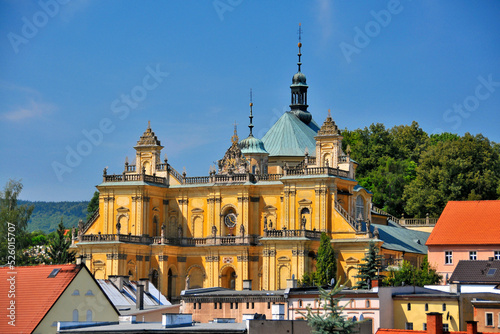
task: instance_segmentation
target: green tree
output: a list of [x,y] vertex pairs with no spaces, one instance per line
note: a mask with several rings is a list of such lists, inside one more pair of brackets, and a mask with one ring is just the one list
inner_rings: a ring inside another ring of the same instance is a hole
[[418,269],[407,261],[403,261],[403,263],[401,267],[397,269],[391,269],[388,276],[384,280],[384,285],[393,286],[401,286],[405,285],[418,286],[437,284],[441,281],[442,277],[436,273],[435,269],[431,268],[427,260],[427,255],[423,261],[421,265]]
[[47,254],[53,264],[65,264],[73,262],[75,259],[76,252],[69,250],[71,243],[71,237],[69,234],[65,236],[65,228],[63,223],[63,219],[61,217],[61,221],[55,234],[53,238],[51,238],[48,247]]
[[321,334],[338,333],[347,334],[351,332],[354,322],[345,318],[342,314],[344,307],[339,307],[339,302],[341,298],[338,294],[342,291],[343,285],[342,286],[339,280],[336,285],[329,291],[318,287],[320,295],[323,312],[320,312],[320,310],[314,311],[307,305],[307,313],[305,316],[309,326],[313,329],[312,334]]
[[436,270],[430,266],[427,256],[426,255],[421,265],[419,272],[419,278],[418,285],[421,286],[428,285],[439,284],[442,279],[441,275],[437,274]]
[[318,251],[316,267],[316,272],[314,277],[316,284],[321,285],[326,285],[330,283],[331,279],[336,277],[337,268],[336,263],[335,253],[332,247],[330,237],[325,233],[321,233],[320,245]]
[[370,287],[368,280],[372,281],[379,278],[379,273],[381,266],[381,261],[382,257],[379,253],[379,249],[372,240],[370,241],[368,250],[360,265],[358,265],[358,274],[353,277],[361,279],[357,283],[355,287],[357,289],[369,289]]
[[95,191],[87,207],[87,212],[88,212],[87,216],[87,220],[91,218],[95,211],[99,209],[99,192],[97,191]]
[[9,180],[0,195],[0,264],[10,264],[17,265],[24,264],[25,260],[22,251],[25,247],[27,243],[26,230],[27,224],[33,210],[33,206],[18,205],[17,200],[23,186],[20,181],[13,180]]
[[298,286],[305,287],[309,287],[316,286],[315,281],[315,273],[305,272],[303,275],[302,279],[299,279],[298,282]]
[[416,169],[416,178],[405,188],[403,198],[405,202],[405,211],[411,216],[417,216],[424,217],[428,212],[431,217],[438,217],[449,200],[489,200],[498,198],[498,189],[500,181],[500,150],[499,145],[492,143],[486,138],[481,135],[473,136],[467,132],[462,138],[447,140],[438,140],[420,155],[419,165]]

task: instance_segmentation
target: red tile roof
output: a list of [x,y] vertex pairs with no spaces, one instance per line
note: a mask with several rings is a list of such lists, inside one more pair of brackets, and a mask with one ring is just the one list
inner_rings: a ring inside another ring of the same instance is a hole
[[[1,308],[0,313],[0,333],[31,333],[44,317],[78,273],[82,267],[74,264],[68,264],[64,265],[41,265],[37,266],[15,267],[13,271],[6,267],[0,268],[0,280],[1,284],[0,301]],[[9,318],[9,314],[7,308],[13,299],[15,302],[15,327],[8,324]],[[15,277],[15,282],[13,286],[15,289],[15,297],[9,298],[8,291],[10,287],[9,281],[7,281],[10,277]],[[61,269],[54,278],[47,278],[56,267]]]
[[480,244],[489,245],[495,244],[500,246],[500,200],[493,200],[489,201],[452,201],[448,202],[438,221],[425,245],[476,245]]

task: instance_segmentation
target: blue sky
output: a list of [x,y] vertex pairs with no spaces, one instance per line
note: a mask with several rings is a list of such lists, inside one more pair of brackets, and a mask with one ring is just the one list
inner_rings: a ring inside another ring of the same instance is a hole
[[249,89],[253,89],[255,135],[261,138],[289,105],[291,77],[297,70],[297,23],[302,22],[302,71],[306,74],[309,87],[309,109],[318,123],[323,123],[329,108],[339,128],[358,129],[380,121],[388,127],[417,121],[427,133],[447,132],[481,134],[500,143],[500,1],[494,1],[305,1],[256,1],[242,0],[172,1],[71,1],[65,0],[0,1],[0,153],[0,186],[10,178],[23,180],[22,199],[50,201],[88,200],[102,179],[103,168],[108,166],[108,173],[121,174],[126,155],[132,161],[135,153],[133,147],[150,122],[172,165],[181,172],[185,166],[188,176],[207,175],[210,166],[223,156],[229,145],[235,121],[241,139],[248,135]]

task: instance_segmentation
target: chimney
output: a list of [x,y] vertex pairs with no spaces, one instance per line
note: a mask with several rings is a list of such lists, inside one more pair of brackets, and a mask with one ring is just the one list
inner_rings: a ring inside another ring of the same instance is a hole
[[297,288],[297,280],[294,278],[290,279],[287,279],[286,282],[286,287],[289,288]]
[[76,257],[76,264],[79,265],[85,264],[85,259],[84,255],[78,255],[80,256]]
[[109,275],[108,278],[118,289],[120,291],[122,291],[124,286],[124,285],[129,283],[129,276],[127,275]]
[[144,286],[140,284],[137,285],[136,296],[136,308],[139,310],[143,310],[144,308]]
[[477,321],[466,321],[467,330],[467,334],[477,334]]
[[373,279],[371,282],[371,288],[380,287],[382,286],[382,280],[380,279]]
[[243,290],[252,290],[252,280],[243,280]]
[[138,283],[139,284],[143,285],[144,287],[144,292],[150,293],[149,292],[149,279],[147,278],[141,278]]
[[436,312],[429,312],[431,313],[427,313],[427,334],[443,334],[443,332],[442,313]]

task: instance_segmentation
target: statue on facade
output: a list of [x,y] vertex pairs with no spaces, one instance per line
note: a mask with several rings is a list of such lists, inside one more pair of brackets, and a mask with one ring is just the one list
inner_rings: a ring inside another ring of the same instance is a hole
[[213,237],[215,238],[217,234],[217,228],[214,224],[212,227],[212,237]]
[[267,217],[265,217],[264,220],[264,231],[268,230],[267,229]]
[[78,234],[79,236],[83,234],[83,229],[84,225],[82,220],[80,219],[78,223]]
[[118,221],[116,225],[116,228],[117,234],[120,234],[121,226],[120,222]]
[[273,221],[269,220],[269,229],[272,230],[273,229],[272,222]]
[[244,236],[245,232],[245,228],[243,224],[243,222],[240,226],[240,235],[243,236]]
[[377,226],[375,226],[374,230],[374,234],[375,238],[379,239],[379,231]]
[[304,231],[306,228],[306,224],[307,220],[306,220],[305,216],[302,216],[301,223],[301,227]]
[[161,236],[162,242],[165,236],[166,229],[166,225],[164,222],[161,227]]
[[188,290],[189,288],[190,279],[189,275],[186,275],[185,286],[185,290]]
[[178,228],[178,238],[181,239],[182,239],[183,235],[183,230],[181,225],[179,223]]

